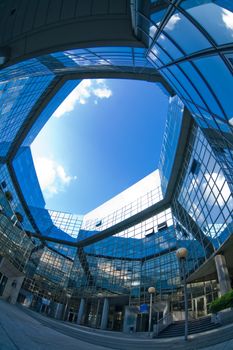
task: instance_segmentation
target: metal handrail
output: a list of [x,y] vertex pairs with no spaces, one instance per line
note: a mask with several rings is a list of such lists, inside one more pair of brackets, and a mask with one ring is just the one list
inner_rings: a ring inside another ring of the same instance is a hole
[[167,313],[165,316],[158,320],[156,327],[156,336],[157,336],[165,329],[171,324],[173,323],[173,317],[172,313]]

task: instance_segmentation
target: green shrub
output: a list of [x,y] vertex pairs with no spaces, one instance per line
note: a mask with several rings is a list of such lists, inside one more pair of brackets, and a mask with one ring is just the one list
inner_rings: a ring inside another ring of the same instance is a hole
[[213,301],[210,305],[210,310],[212,313],[216,313],[227,308],[232,308],[233,306],[233,290],[231,290],[222,296]]

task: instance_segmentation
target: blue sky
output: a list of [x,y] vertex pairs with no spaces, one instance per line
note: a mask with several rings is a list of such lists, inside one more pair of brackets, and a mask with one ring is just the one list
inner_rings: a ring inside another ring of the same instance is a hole
[[84,80],[70,95],[49,120],[32,145],[32,150],[35,166],[48,208],[58,210],[80,214],[88,212],[141,179],[157,168],[158,164],[167,110],[168,98],[155,83],[126,80],[100,80]]

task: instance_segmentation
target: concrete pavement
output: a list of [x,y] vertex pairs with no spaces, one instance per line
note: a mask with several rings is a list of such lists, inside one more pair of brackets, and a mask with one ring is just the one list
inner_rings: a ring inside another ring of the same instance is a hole
[[[233,325],[226,326],[215,330],[190,336],[190,340],[186,343],[183,338],[151,339],[140,337],[135,334],[132,336],[120,333],[96,330],[83,327],[49,318],[25,308],[9,304],[0,299],[0,350],[91,350],[105,350],[109,349],[136,350],[156,349],[157,350],[168,349],[183,350],[233,350]],[[215,343],[221,342],[220,345]]]
[[53,329],[43,325],[36,319],[33,318],[15,306],[0,300],[0,350],[106,350],[106,348],[81,341],[65,335]]

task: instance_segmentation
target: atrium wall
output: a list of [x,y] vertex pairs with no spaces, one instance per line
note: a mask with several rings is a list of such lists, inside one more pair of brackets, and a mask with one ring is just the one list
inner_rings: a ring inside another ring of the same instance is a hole
[[[216,254],[225,254],[229,280],[233,279],[232,245],[233,179],[233,78],[233,6],[231,0],[135,1],[59,1],[59,6],[54,7],[54,1],[19,1],[1,2],[0,23],[2,27],[0,41],[0,164],[1,204],[0,223],[1,255],[25,277],[18,300],[24,304],[54,317],[78,321],[93,326],[101,325],[100,314],[109,302],[109,321],[105,327],[122,329],[125,307],[146,325],[146,318],[137,310],[149,301],[148,286],[156,287],[157,317],[168,310],[181,319],[183,307],[182,276],[175,252],[178,247],[185,246],[189,252],[186,267],[188,282],[189,312],[199,316],[193,301],[197,296],[205,299],[204,315],[209,312],[208,305],[221,289],[214,259]],[[45,207],[29,154],[24,153],[55,109],[82,79],[99,77],[132,78],[156,82],[171,96],[159,167],[161,184],[118,209],[109,203],[86,217],[49,211]],[[206,274],[205,264],[212,267]],[[25,168],[27,161],[30,168],[26,173]],[[119,319],[113,319],[118,312]]]

